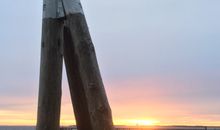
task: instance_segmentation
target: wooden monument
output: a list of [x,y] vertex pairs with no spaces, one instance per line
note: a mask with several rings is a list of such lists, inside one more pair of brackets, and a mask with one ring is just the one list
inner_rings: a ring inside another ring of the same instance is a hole
[[43,19],[41,51],[40,79],[39,88],[38,110],[37,123],[37,130],[60,130],[60,122],[61,92],[62,69],[63,57],[65,62],[71,97],[75,115],[78,130],[113,130],[112,116],[110,107],[107,98],[97,62],[95,51],[90,35],[80,0],[44,0],[43,7]]

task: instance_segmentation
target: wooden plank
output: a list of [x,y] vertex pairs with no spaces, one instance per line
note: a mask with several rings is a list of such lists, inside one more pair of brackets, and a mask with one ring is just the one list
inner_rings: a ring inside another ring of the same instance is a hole
[[79,60],[76,54],[75,53],[74,45],[70,31],[68,28],[64,28],[64,51],[64,56],[67,73],[68,80],[70,88],[71,97],[75,115],[77,125],[79,130],[92,130],[92,127],[91,120],[89,117],[88,103],[86,97],[85,93],[85,89],[83,87],[83,82],[80,77]]
[[64,55],[65,63],[67,71],[68,79],[71,92],[73,105],[75,114],[76,115],[77,123],[78,130],[113,130],[112,113],[109,105],[104,87],[98,65],[97,61],[94,47],[90,36],[85,17],[83,13],[69,13],[66,17],[64,33]]
[[61,20],[57,19],[48,18],[44,18],[43,23],[42,39],[41,52],[40,78],[39,92],[38,107],[37,127],[36,130],[59,130],[60,120],[60,116],[61,96],[61,91],[62,69],[62,64],[63,60],[62,51],[62,35],[63,23]]
[[[42,41],[40,83],[38,109],[37,130],[59,130],[60,120],[61,91],[62,67],[62,52],[63,42],[62,35],[64,38],[64,54],[67,71],[68,80],[70,87],[71,94],[78,130],[113,130],[112,116],[110,107],[107,98],[98,65],[93,44],[91,40],[83,11],[79,0],[68,0],[62,1],[62,6],[66,6],[65,10],[61,11],[60,0],[44,0],[44,13]],[[66,26],[67,27],[63,28],[64,21]],[[65,17],[61,17],[64,12]],[[63,30],[64,28],[64,36],[63,34]]]

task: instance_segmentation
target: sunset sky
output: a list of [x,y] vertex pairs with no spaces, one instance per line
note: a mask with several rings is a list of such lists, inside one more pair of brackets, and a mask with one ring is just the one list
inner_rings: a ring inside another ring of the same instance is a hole
[[[108,97],[112,110],[115,124],[120,125],[220,125],[220,19],[220,0],[82,0],[82,3],[92,38],[95,46],[99,64]],[[0,58],[0,125],[35,125],[36,119],[39,74],[42,13],[42,0],[2,0],[0,6],[1,17],[0,24],[0,37],[1,41]],[[74,117],[70,99],[66,74],[64,69],[63,76],[62,119],[61,120],[62,125],[70,125],[74,123]]]

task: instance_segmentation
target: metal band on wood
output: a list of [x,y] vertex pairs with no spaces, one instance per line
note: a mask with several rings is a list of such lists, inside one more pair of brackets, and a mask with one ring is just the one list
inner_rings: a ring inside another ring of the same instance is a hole
[[80,0],[44,0],[43,9],[43,18],[61,18],[66,16],[64,15],[73,14],[79,13],[84,14],[83,11]]

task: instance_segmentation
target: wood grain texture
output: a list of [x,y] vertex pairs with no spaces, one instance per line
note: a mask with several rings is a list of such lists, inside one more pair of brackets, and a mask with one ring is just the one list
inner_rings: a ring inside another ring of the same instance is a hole
[[40,77],[39,94],[38,105],[38,109],[37,126],[36,130],[59,130],[60,124],[60,117],[61,95],[61,91],[62,69],[63,58],[62,53],[62,35],[63,23],[61,20],[57,19],[44,19],[43,22],[42,40],[41,51]]
[[[52,18],[44,17],[43,24],[41,54],[40,82],[39,89],[38,109],[37,126],[36,130],[59,130],[60,128],[61,91],[62,70],[63,52],[64,50],[64,56],[70,90],[78,130],[114,130],[112,119],[112,115],[102,80],[97,61],[94,47],[89,32],[86,21],[81,5],[80,1],[76,1],[76,5],[74,5],[73,12],[66,13],[66,16],[62,18]],[[74,11],[75,7],[81,11]],[[48,14],[48,11],[44,12]]]
[[98,65],[97,61],[94,47],[92,42],[84,15],[80,13],[74,14],[67,15],[65,23],[64,36],[64,56],[67,72],[68,78],[74,110],[76,117],[78,130],[113,130],[112,113],[109,105],[104,87]]

